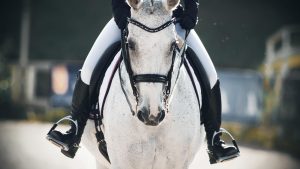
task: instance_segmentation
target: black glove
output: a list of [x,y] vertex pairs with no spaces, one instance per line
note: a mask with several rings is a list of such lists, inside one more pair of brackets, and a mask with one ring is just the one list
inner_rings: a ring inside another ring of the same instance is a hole
[[198,0],[185,0],[185,9],[182,14],[180,18],[179,22],[182,28],[188,30],[193,29],[196,25],[198,21]]
[[182,5],[180,3],[173,12],[172,18],[173,17],[174,18],[175,17],[177,19],[181,18],[182,14],[183,16],[184,10],[184,9]]
[[186,12],[184,12],[179,21],[180,26],[184,29],[189,30],[193,29],[196,25],[198,21],[198,17],[192,16]]
[[128,23],[127,20],[128,17],[129,19],[131,15],[130,10],[130,6],[124,1],[126,0],[112,0],[112,9],[114,17],[114,19],[117,25],[121,30],[125,29]]

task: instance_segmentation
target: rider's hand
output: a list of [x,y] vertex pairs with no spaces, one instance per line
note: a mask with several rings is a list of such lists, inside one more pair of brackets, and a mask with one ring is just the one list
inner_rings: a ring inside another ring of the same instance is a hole
[[118,27],[122,30],[126,28],[127,24],[127,17],[128,19],[131,15],[130,11],[130,7],[124,0],[124,3],[119,3],[114,6],[113,4],[113,9],[114,19]]
[[182,14],[180,18],[179,22],[182,28],[188,30],[193,29],[196,25],[198,21],[198,0],[185,0],[185,9]]
[[192,16],[185,12],[181,17],[179,21],[180,25],[183,29],[189,30],[193,29],[196,25],[198,20],[197,16],[195,17],[196,16]]
[[182,16],[184,12],[184,8],[183,7],[180,3],[173,12],[172,18],[173,17],[174,19],[174,16],[177,20],[178,19]]

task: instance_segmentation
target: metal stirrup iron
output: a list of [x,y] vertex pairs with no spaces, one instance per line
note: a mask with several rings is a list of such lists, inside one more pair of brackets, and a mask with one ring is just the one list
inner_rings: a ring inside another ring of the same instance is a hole
[[217,132],[215,131],[212,138],[212,146],[214,146],[214,140],[215,136],[222,133],[226,133],[227,134],[231,137],[233,145],[237,148],[238,152],[240,152],[237,144],[234,138],[226,129],[222,128],[219,128],[221,129]]
[[76,132],[75,133],[77,136],[78,132],[78,122],[73,120],[71,116],[69,116],[71,115],[67,116],[61,119],[55,123],[48,133],[48,134],[55,129],[58,125],[60,123],[65,120],[71,121],[76,127]]

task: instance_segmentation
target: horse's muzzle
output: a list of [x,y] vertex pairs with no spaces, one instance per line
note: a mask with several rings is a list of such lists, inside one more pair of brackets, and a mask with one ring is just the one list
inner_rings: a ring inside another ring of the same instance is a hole
[[163,110],[160,111],[157,115],[158,116],[150,115],[149,110],[145,109],[141,109],[143,110],[139,110],[137,114],[138,119],[144,123],[145,124],[151,126],[155,126],[159,125],[160,121],[161,123],[165,117],[165,111]]

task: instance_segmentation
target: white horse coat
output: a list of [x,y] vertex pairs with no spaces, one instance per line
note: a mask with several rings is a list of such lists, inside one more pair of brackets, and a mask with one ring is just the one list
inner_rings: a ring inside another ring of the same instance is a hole
[[[98,145],[95,136],[95,128],[94,121],[88,120],[83,137],[83,143],[95,157],[97,161],[97,169],[187,169],[194,158],[204,139],[205,134],[203,125],[200,125],[200,111],[199,106],[193,85],[184,65],[179,70],[179,66],[175,66],[172,81],[173,84],[170,97],[167,106],[167,111],[164,119],[158,126],[149,126],[144,124],[137,118],[136,113],[133,115],[131,109],[135,111],[138,106],[133,95],[127,71],[122,62],[120,68],[114,76],[104,107],[103,116],[103,130],[111,163],[108,163],[98,150]],[[129,31],[135,31],[134,35],[141,33],[138,38],[143,38],[143,30],[129,26]],[[146,90],[151,90],[145,93],[151,95],[151,91],[155,94],[156,87],[151,88],[151,84],[145,85]],[[129,4],[135,9],[144,2],[139,0],[135,7],[129,0]],[[121,86],[122,84],[131,104],[129,105]],[[179,72],[178,81],[174,79]],[[178,65],[179,60],[177,59],[174,65]],[[152,37],[148,37],[147,41],[151,41]],[[148,66],[154,66],[150,62]],[[167,5],[166,0],[162,3]],[[177,5],[179,0],[175,0]]]

